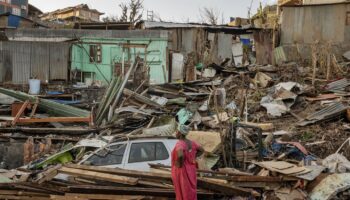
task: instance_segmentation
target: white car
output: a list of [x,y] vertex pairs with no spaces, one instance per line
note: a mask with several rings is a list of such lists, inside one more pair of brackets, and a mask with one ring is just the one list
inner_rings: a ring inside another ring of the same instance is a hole
[[118,168],[134,170],[143,171],[149,171],[150,169],[149,163],[156,164],[171,165],[171,152],[175,146],[177,139],[159,138],[147,138],[145,139],[130,139],[125,141],[112,143],[95,151],[95,152],[85,157],[79,164],[89,165],[94,166],[99,166],[113,168]]

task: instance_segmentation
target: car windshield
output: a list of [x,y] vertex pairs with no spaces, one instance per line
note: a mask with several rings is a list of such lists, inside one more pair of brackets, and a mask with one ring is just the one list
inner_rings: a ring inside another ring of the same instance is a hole
[[123,156],[126,148],[126,144],[116,144],[118,145],[113,145],[102,149],[97,152],[85,161],[84,164],[87,164],[95,166],[114,165],[123,163],[122,162]]

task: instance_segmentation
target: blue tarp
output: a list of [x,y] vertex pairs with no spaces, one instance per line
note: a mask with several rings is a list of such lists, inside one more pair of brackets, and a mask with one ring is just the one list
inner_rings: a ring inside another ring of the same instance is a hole
[[8,18],[8,26],[10,27],[14,27],[18,28],[20,24],[21,18],[20,16],[13,15],[9,15]]
[[245,39],[241,38],[240,40],[243,45],[250,45],[250,39]]
[[56,95],[65,94],[63,92],[57,91],[49,91],[48,90],[47,95]]

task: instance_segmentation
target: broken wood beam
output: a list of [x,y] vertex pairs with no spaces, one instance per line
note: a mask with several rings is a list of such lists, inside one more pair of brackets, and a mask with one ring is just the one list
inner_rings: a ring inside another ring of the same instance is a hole
[[[0,135],[0,139],[9,139],[22,140],[26,140],[31,136],[23,136],[7,135]],[[56,138],[49,137],[52,141],[64,141],[77,142],[81,139],[75,138],[71,138],[67,137],[63,138],[59,138],[55,137]],[[34,140],[38,140],[47,139],[48,137],[33,137]]]
[[153,107],[158,108],[162,108],[162,105],[159,104],[146,97],[141,95],[126,88],[124,88],[123,93],[123,94],[127,96],[131,96],[138,101]]
[[71,164],[67,164],[64,166],[71,168],[85,170],[93,171],[97,172],[114,174],[128,176],[142,178],[147,178],[162,179],[171,180],[171,175],[169,174],[164,174],[148,172],[145,172],[133,170],[129,170],[114,168],[109,168],[92,166],[82,165]]
[[3,133],[13,133],[20,132],[26,134],[39,134],[46,135],[50,134],[65,135],[81,135],[93,133],[99,131],[99,129],[93,129],[73,128],[36,128],[22,127],[4,128],[0,127],[0,132]]
[[65,167],[63,167],[58,170],[59,173],[62,173],[75,176],[89,179],[106,181],[110,182],[123,184],[130,185],[135,185],[138,183],[138,179],[124,176],[116,175],[105,173],[98,172],[85,170],[71,168]]
[[[144,196],[165,197],[173,198],[175,197],[175,193],[173,189],[153,188],[131,187],[124,187],[104,186],[100,186],[81,185],[77,186],[69,186],[69,192],[74,193],[95,194],[116,195],[140,195]],[[207,199],[212,199],[214,193],[210,192],[198,191],[197,194],[198,194],[198,198],[201,199],[205,197]]]
[[[207,170],[197,169],[197,173],[203,173],[215,175],[220,175],[235,176],[239,176],[243,175],[243,172],[236,172],[238,173],[232,172],[225,172],[215,171]],[[159,164],[149,164],[151,168],[160,169],[164,168],[165,169],[169,169],[172,167],[168,166],[167,166]],[[249,173],[244,173],[244,176],[249,176]]]
[[259,194],[255,191],[251,189],[248,189],[234,186],[226,183],[220,182],[218,180],[206,178],[197,178],[198,187],[212,191],[218,192],[218,193],[231,196],[259,196]]
[[[261,176],[226,176],[228,177],[224,177],[223,179],[236,182],[284,182],[289,180],[287,179],[286,181],[283,177],[279,177]],[[291,181],[290,179],[289,181]]]
[[12,127],[13,126],[17,123],[20,118],[21,114],[22,115],[29,104],[29,102],[27,99],[23,104],[20,109],[17,113],[15,117],[11,123]]
[[104,200],[140,200],[145,198],[144,196],[138,195],[140,196],[132,195],[113,195],[95,194],[90,194],[72,193],[66,193],[62,200],[73,199],[81,198],[84,199]]
[[44,196],[48,197],[50,195],[36,192],[28,192],[24,191],[12,190],[0,190],[0,194],[3,195],[14,195],[18,197],[25,196],[37,196],[46,197]]
[[244,125],[253,126],[259,128],[261,128],[261,130],[266,131],[273,130],[274,128],[274,127],[273,123],[261,123],[245,122],[239,122]]
[[54,178],[58,173],[58,169],[62,167],[61,165],[57,165],[43,172],[38,175],[40,177],[37,179],[33,181],[36,183],[41,184],[46,181],[48,181]]
[[17,121],[17,123],[42,123],[59,122],[67,122],[65,123],[74,122],[85,122],[89,123],[91,122],[91,118],[89,117],[50,117],[46,118],[19,118]]

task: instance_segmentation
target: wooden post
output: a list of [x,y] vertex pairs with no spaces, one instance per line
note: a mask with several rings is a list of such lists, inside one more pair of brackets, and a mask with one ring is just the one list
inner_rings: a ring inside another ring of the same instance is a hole
[[37,97],[36,100],[33,106],[32,111],[30,115],[30,119],[31,118],[35,115],[39,102],[39,100]]
[[327,57],[327,67],[326,76],[326,80],[329,81],[330,72],[331,64],[331,56],[328,52]]

